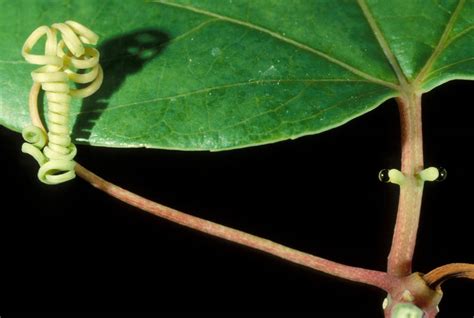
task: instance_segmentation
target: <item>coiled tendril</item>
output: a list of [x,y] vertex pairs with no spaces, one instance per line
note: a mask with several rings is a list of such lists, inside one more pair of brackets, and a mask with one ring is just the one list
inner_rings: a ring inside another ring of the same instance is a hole
[[[22,151],[33,156],[40,166],[37,177],[46,184],[57,184],[73,179],[75,175],[74,169],[75,165],[74,158],[77,152],[75,145],[71,141],[69,123],[69,114],[71,97],[82,98],[89,96],[98,90],[102,83],[103,77],[103,72],[99,62],[99,52],[94,48],[85,45],[95,45],[98,40],[98,36],[86,27],[74,21],[67,21],[63,23],[56,23],[51,26],[40,26],[27,38],[22,49],[22,54],[26,61],[32,64],[44,65],[30,73],[34,82],[41,84],[41,88],[45,91],[48,107],[47,117],[49,130],[47,134],[37,125],[24,128],[22,134],[26,142],[22,147]],[[44,55],[31,54],[32,49],[43,36],[46,36]],[[69,81],[81,84],[90,84],[83,88],[73,89],[69,87]],[[58,43],[57,37],[58,31],[61,38]]]

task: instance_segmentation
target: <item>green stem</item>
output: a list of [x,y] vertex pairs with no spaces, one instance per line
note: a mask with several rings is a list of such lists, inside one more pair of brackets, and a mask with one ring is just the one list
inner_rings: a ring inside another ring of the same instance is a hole
[[419,180],[416,176],[423,168],[422,116],[421,113],[421,95],[413,93],[407,96],[399,97],[397,101],[400,113],[402,144],[401,171],[405,176],[405,180],[400,186],[400,196],[396,223],[390,253],[388,259],[388,274],[398,277],[403,277],[412,273],[412,260],[415,246],[420,214],[421,203],[423,190],[423,182]]

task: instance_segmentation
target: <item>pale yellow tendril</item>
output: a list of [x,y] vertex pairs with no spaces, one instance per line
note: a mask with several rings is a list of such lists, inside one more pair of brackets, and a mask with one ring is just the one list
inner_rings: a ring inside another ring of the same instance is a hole
[[[89,96],[98,90],[102,83],[103,77],[103,72],[99,62],[99,53],[96,49],[85,45],[95,45],[98,40],[98,36],[86,27],[74,21],[67,21],[63,23],[56,23],[51,26],[40,26],[27,38],[22,49],[22,54],[26,61],[32,64],[43,65],[31,73],[34,82],[39,83],[45,92],[48,108],[47,116],[48,124],[48,130],[47,134],[38,125],[25,127],[22,134],[26,142],[22,147],[22,151],[33,156],[40,166],[37,177],[46,184],[57,184],[73,179],[75,175],[74,169],[75,165],[74,158],[77,152],[75,145],[71,141],[69,123],[69,116],[71,97],[82,98]],[[32,50],[39,40],[46,35],[44,55],[31,54]],[[85,87],[77,89],[69,88],[70,81],[81,84],[90,84]],[[58,42],[58,32],[61,38]],[[37,102],[30,100],[30,104]]]

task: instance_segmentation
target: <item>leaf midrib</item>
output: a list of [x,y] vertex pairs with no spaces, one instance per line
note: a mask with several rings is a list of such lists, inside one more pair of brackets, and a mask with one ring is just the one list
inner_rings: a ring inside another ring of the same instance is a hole
[[298,48],[309,52],[325,59],[330,62],[339,66],[369,81],[398,91],[400,90],[400,86],[394,83],[389,82],[373,76],[323,52],[290,38],[249,22],[215,13],[188,5],[184,5],[170,2],[165,0],[154,0],[153,2],[178,8],[215,18],[220,20],[239,25],[264,33],[269,35],[276,39],[294,46]]

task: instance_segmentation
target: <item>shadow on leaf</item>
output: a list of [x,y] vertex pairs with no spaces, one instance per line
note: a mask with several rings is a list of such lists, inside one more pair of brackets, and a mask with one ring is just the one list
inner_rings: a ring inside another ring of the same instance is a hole
[[101,55],[100,62],[104,71],[104,80],[100,89],[94,94],[84,99],[81,107],[80,112],[77,116],[72,132],[73,139],[78,140],[87,144],[95,124],[102,114],[108,107],[110,99],[116,91],[118,91],[124,82],[127,76],[140,72],[146,64],[159,55],[163,50],[170,38],[164,33],[155,29],[141,29],[121,36],[110,39],[102,43],[98,48]]

